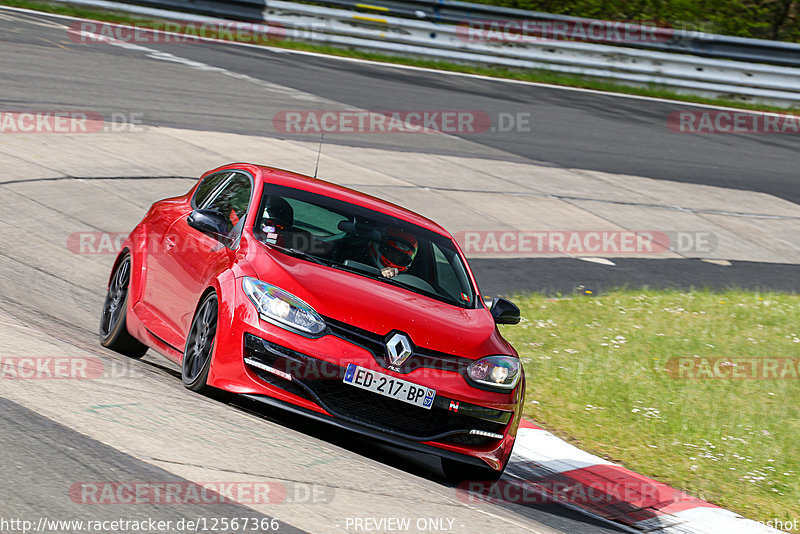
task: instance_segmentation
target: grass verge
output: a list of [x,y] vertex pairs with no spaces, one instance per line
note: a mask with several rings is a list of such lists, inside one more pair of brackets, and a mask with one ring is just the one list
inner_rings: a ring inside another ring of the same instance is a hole
[[[459,72],[508,79],[580,88],[697,103],[731,107],[749,110],[795,113],[800,112],[800,106],[788,108],[735,100],[678,93],[666,87],[654,85],[648,86],[634,86],[575,75],[543,70],[512,69],[475,66],[428,59],[396,56],[335,47],[304,41],[281,40],[277,39],[264,44],[282,48],[314,52],[337,56],[348,57],[455,72]],[[0,0],[0,4],[65,15],[118,23],[133,22],[146,22],[147,20],[124,12],[104,10],[66,4],[24,0]]]
[[[503,333],[518,349],[529,378],[525,414],[579,447],[755,520],[794,519],[800,515],[800,455],[796,454],[800,425],[800,296],[776,293],[618,290],[603,295],[554,298],[537,295],[518,298],[523,319],[520,325],[503,327]],[[770,368],[772,360],[780,361],[774,374]],[[761,378],[730,378],[736,375],[754,375]]]

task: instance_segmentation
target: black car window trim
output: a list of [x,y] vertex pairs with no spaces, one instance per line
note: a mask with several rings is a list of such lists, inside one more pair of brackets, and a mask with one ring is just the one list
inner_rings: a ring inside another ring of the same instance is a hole
[[[247,216],[251,212],[250,208],[254,198],[255,182],[253,175],[248,171],[240,169],[229,169],[223,172],[230,174],[206,197],[201,207],[197,207],[193,198],[192,203],[193,209],[204,209],[213,202],[235,177],[237,173],[247,177],[250,187],[250,193],[246,211],[240,218],[240,222],[235,225],[231,231],[231,235],[225,240],[217,239],[220,243],[232,250],[237,250],[240,244],[242,234]],[[220,172],[213,175],[208,175],[208,179]]]

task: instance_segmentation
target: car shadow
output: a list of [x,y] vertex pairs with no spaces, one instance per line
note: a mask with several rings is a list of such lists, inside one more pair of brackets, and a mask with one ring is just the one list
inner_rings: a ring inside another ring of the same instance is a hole
[[[520,518],[527,518],[555,529],[576,534],[598,534],[632,532],[632,529],[580,512],[554,500],[539,496],[519,498],[502,489],[519,484],[519,476],[513,476],[508,473],[496,484],[484,483],[477,492],[465,487],[466,483],[456,484],[446,478],[441,468],[439,458],[434,455],[404,449],[379,442],[335,426],[305,418],[255,400],[217,389],[212,389],[203,396],[259,418],[279,425],[415,476],[434,482],[451,491],[453,498],[470,506],[485,508],[498,507]],[[170,377],[178,382],[175,386],[180,386],[181,374],[179,367],[151,351],[141,360],[136,363],[146,367],[154,374]],[[102,349],[106,357],[114,359],[123,357]],[[187,390],[186,394],[195,394]]]
[[[487,506],[498,506],[512,513],[563,531],[577,534],[630,532],[631,530],[585,514],[565,506],[551,499],[486,498],[478,492],[467,492],[462,484],[455,484],[447,479],[442,471],[439,458],[433,455],[404,449],[375,441],[325,423],[303,418],[253,400],[220,390],[215,389],[205,396],[250,414],[312,437],[412,475],[432,481],[452,491],[453,497],[466,504],[475,505],[481,501]],[[512,478],[507,475],[497,484],[501,485],[511,483]]]

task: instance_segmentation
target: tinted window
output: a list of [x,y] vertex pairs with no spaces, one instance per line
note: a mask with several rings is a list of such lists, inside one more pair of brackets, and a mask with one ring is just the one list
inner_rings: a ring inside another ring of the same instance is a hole
[[222,172],[207,176],[201,181],[195,193],[192,203],[193,208],[200,208],[208,198],[224,181],[230,174],[230,172]]
[[224,216],[228,224],[228,231],[229,235],[233,233],[234,228],[241,227],[240,223],[246,215],[249,204],[251,193],[251,181],[248,176],[240,173],[232,173],[225,183],[220,187],[216,189],[204,204],[199,207],[206,209],[216,211]]

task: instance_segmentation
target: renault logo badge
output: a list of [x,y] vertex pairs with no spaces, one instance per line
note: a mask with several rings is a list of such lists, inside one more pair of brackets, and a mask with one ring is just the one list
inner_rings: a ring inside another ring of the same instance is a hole
[[411,344],[407,336],[400,333],[394,333],[388,340],[386,343],[387,354],[392,365],[397,366],[401,366],[412,353]]

